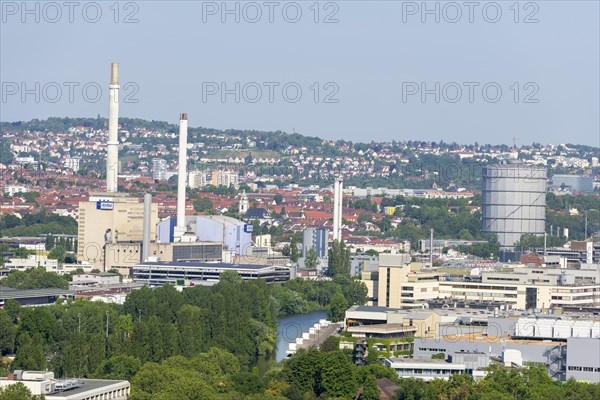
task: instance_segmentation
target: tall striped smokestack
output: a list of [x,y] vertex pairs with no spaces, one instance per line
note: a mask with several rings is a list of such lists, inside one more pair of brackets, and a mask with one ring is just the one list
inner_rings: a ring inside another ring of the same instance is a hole
[[118,63],[111,63],[111,81],[109,87],[109,129],[107,147],[106,180],[106,191],[110,193],[116,193],[118,190],[117,184],[118,164],[118,128],[119,106],[119,93],[118,72]]
[[186,233],[185,216],[186,184],[187,170],[186,166],[187,160],[187,146],[188,122],[187,113],[182,113],[180,116],[179,139],[179,159],[178,182],[177,209],[177,224],[174,231],[174,236],[180,238]]

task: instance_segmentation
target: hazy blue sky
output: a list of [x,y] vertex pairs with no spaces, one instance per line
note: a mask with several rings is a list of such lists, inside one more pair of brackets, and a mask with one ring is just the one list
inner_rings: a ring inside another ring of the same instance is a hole
[[[439,8],[439,24],[435,14],[422,14],[423,2],[369,1],[306,2],[227,2],[227,7],[240,13],[223,14],[223,2],[179,1],[148,1],[120,2],[118,17],[113,2],[76,2],[71,10],[61,0],[50,7],[40,2],[28,2],[29,15],[20,2],[2,1],[0,78],[2,82],[1,120],[9,121],[56,116],[106,116],[110,61],[120,63],[121,116],[177,122],[179,112],[188,112],[191,126],[291,131],[333,139],[342,138],[358,141],[411,139],[510,144],[514,136],[522,143],[579,143],[600,146],[599,1],[521,1],[516,8],[513,1],[483,2],[426,2],[429,9]],[[233,90],[222,99],[220,93],[222,83]],[[94,102],[96,85],[102,87],[102,98]],[[69,99],[69,81],[78,83]],[[239,103],[236,99],[235,84],[239,82]],[[421,88],[432,90],[422,99]],[[22,89],[32,90],[23,99]],[[296,89],[303,90],[297,102]],[[137,22],[125,23],[126,17]]]

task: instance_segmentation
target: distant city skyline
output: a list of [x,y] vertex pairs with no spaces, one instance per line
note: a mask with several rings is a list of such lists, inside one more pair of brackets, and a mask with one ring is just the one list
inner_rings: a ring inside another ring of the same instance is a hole
[[81,3],[77,9],[52,9],[30,1],[28,11],[22,10],[21,2],[3,2],[0,34],[1,121],[44,119],[55,116],[84,117],[108,116],[107,96],[111,61],[120,63],[121,116],[176,123],[180,112],[189,112],[190,126],[229,129],[296,132],[325,139],[345,139],[355,142],[416,140],[468,144],[513,144],[513,137],[518,138],[517,145],[574,143],[600,147],[599,3],[590,1],[567,2],[561,1],[520,2],[518,11],[511,2],[481,3],[474,9],[451,9],[443,2],[428,2],[433,14],[420,9],[422,2],[320,2],[316,9],[313,2],[277,2],[273,10],[260,3],[253,9],[243,2],[227,2],[229,9],[223,11],[221,2],[178,2],[177,7],[162,1],[121,2],[118,11],[108,3]]

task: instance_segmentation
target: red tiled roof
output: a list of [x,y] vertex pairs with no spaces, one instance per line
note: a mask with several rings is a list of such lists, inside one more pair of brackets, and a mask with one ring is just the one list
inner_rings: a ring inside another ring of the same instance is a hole
[[328,219],[333,218],[333,217],[332,213],[324,211],[323,211],[304,210],[304,213],[307,219]]

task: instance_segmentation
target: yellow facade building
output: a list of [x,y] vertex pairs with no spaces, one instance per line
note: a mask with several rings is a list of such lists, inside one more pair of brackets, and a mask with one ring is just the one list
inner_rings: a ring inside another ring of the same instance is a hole
[[[142,199],[128,197],[124,194],[114,193],[106,194],[101,193],[90,195],[89,201],[83,201],[79,203],[78,220],[78,249],[77,256],[79,261],[86,261],[92,264],[95,269],[105,271],[105,255],[107,242],[113,243],[130,241],[141,242],[143,238],[144,205]],[[158,205],[153,203],[151,209],[151,238],[156,238],[156,226],[158,222]]]

